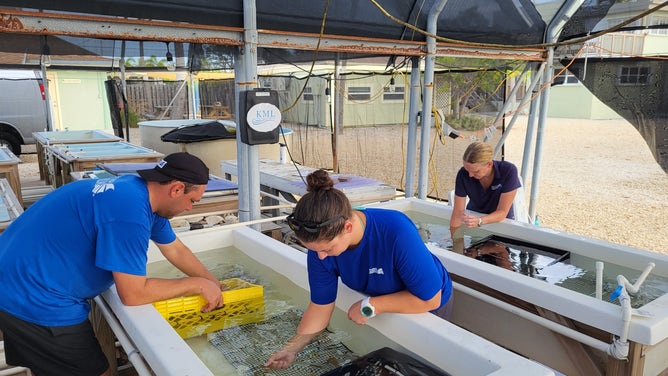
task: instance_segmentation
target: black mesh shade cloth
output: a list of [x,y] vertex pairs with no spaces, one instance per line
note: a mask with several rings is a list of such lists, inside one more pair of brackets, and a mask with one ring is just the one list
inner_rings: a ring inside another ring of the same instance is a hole
[[[642,136],[648,145],[655,159],[665,172],[668,172],[668,85],[666,80],[668,76],[668,61],[661,59],[649,58],[633,58],[585,59],[578,59],[568,68],[582,83],[590,92],[634,126]],[[563,59],[563,65],[569,62]]]

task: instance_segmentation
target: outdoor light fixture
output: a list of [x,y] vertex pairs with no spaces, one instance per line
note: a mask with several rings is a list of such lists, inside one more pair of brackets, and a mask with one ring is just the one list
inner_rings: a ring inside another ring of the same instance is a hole
[[50,48],[47,43],[47,38],[46,36],[42,36],[42,42],[40,60],[40,65],[44,67],[49,67],[51,64]]
[[173,56],[169,49],[169,42],[165,42],[167,47],[166,60],[166,66],[168,71],[174,71],[176,68],[176,64],[174,60]]

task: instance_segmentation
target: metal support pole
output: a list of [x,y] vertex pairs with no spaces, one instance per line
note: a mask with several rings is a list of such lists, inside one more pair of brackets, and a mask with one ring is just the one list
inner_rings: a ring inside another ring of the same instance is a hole
[[343,114],[342,95],[339,91],[340,75],[340,64],[341,62],[340,55],[337,51],[335,55],[334,66],[334,83],[332,92],[330,93],[330,97],[333,97],[334,108],[333,109],[334,113],[333,122],[330,128],[332,144],[332,168],[334,172],[339,172],[338,154],[339,146],[339,139],[338,135],[342,134],[343,120]]
[[[508,98],[515,98],[516,93],[530,68],[530,64],[526,64],[524,69],[517,80],[516,80],[515,84],[511,90],[510,94],[505,98],[502,108],[498,112],[496,117],[492,123],[492,127],[496,127],[497,122],[503,117],[508,110],[510,103],[515,101],[509,101]],[[491,133],[485,132],[485,137],[483,141],[486,142],[490,139]],[[502,145],[501,143],[498,144]],[[520,106],[517,107],[520,108]]]
[[531,220],[535,219],[536,211],[536,204],[540,183],[540,177],[544,138],[545,136],[545,126],[549,102],[549,93],[550,87],[549,83],[551,79],[553,68],[552,60],[554,55],[554,49],[549,47],[547,55],[546,69],[544,70],[542,82],[545,87],[541,95],[540,110],[536,137],[536,141],[534,157],[533,175],[531,181],[531,188],[528,213]]
[[195,78],[191,69],[188,69],[188,75],[189,87],[191,88],[190,93],[190,99],[188,104],[189,108],[189,119],[198,119],[202,117],[199,113],[200,100],[199,99],[199,82]]
[[[520,170],[520,174],[524,183],[528,182],[528,175],[533,166],[530,166],[530,162],[532,146],[534,142],[536,125],[538,113],[538,104],[542,95],[539,89],[534,88],[531,94],[533,99],[530,103],[529,113],[524,145],[523,154],[522,165]],[[542,73],[547,63],[542,63],[537,74],[536,80],[542,81]]]
[[[542,82],[544,87],[541,97],[540,106],[540,112],[536,137],[536,146],[534,156],[534,168],[531,183],[531,190],[529,208],[529,215],[532,220],[536,215],[536,204],[540,183],[540,177],[542,158],[545,126],[547,115],[549,102],[550,84],[553,72],[554,47],[547,48],[546,66],[543,72],[543,78]],[[561,31],[566,23],[570,18],[582,4],[585,0],[572,0],[562,6],[548,26],[546,34],[546,43],[552,43],[556,42]]]
[[[434,74],[436,55],[436,38],[427,36],[426,41],[426,49],[423,93],[423,101],[421,121],[421,137],[420,160],[420,165],[418,181],[418,198],[422,199],[426,199],[427,195],[429,154],[429,142],[431,127],[431,119],[434,84]],[[427,30],[431,34],[436,35],[438,17],[445,6],[447,0],[441,0],[432,6],[428,18]]]
[[[256,14],[256,5],[255,0],[244,0],[244,57],[243,61],[244,67],[244,80],[243,84],[246,90],[251,90],[257,87],[257,48],[258,38]],[[247,185],[244,191],[247,195],[248,205],[248,217],[244,220],[255,220],[259,219],[261,215],[260,208],[261,204],[260,191],[259,164],[259,145],[248,145],[238,142],[238,146],[243,145],[241,154],[247,158]],[[260,230],[260,225],[253,225],[256,230]],[[238,126],[248,126],[245,124],[238,124]],[[241,132],[237,132],[238,138]],[[242,112],[246,109],[240,109]]]
[[46,125],[46,131],[53,131],[54,129],[52,109],[50,98],[50,92],[49,87],[50,87],[46,73],[47,66],[50,65],[50,49],[47,42],[47,35],[42,36],[42,41],[40,61],[40,65],[45,95],[46,115],[47,124]]
[[[520,114],[521,110],[532,97],[526,93],[520,102],[510,121],[496,146],[494,152],[494,158],[496,159],[501,151],[506,139],[508,134],[512,128]],[[527,92],[531,92],[541,80],[542,68],[539,71],[539,72],[528,87]],[[516,87],[520,85],[518,84]]]
[[415,196],[415,170],[417,150],[417,116],[419,111],[420,79],[420,69],[419,65],[420,57],[411,57],[412,66],[410,78],[411,89],[410,89],[408,130],[407,141],[406,169],[405,186],[405,197],[409,198]]
[[[125,127],[125,138],[127,142],[130,142],[129,125],[129,114],[126,101],[127,95],[127,88],[126,75],[125,64],[126,42],[124,39],[121,43],[121,56],[119,62],[119,67],[121,82],[121,90],[122,96],[121,100],[123,104],[123,111]],[[122,123],[120,126],[122,127]]]
[[[246,156],[246,149],[249,145],[242,143],[239,129],[244,126],[237,121],[241,116],[237,116],[236,148],[237,170],[238,198],[238,213],[239,221],[244,222],[249,221],[250,213],[248,197],[249,184],[248,181],[248,162]],[[235,102],[236,114],[240,114],[243,109],[240,108],[240,99],[244,77],[246,76],[244,63],[245,55],[240,47],[236,52],[234,64],[235,76]]]

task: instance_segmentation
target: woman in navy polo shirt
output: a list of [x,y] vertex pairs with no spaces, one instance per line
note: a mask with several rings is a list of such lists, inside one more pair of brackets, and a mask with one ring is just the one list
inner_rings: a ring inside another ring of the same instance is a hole
[[429,251],[420,236],[414,223],[401,211],[375,208],[353,209],[344,193],[333,187],[334,183],[325,170],[318,170],[307,176],[307,192],[299,201],[287,221],[297,238],[308,248],[307,261],[311,301],[304,313],[295,335],[264,364],[271,368],[286,368],[292,364],[299,352],[327,327],[334,311],[339,277],[346,286],[369,296],[348,307],[348,318],[358,324],[364,324],[375,316],[384,313],[418,313],[431,312],[444,318],[448,317],[451,310],[452,283],[448,273],[438,258]]
[[[463,154],[463,166],[458,172],[456,178],[454,203],[450,223],[450,229],[453,234],[460,226],[477,227],[487,224],[501,221],[506,218],[515,219],[512,205],[518,189],[521,185],[516,166],[509,162],[493,160],[493,151],[491,145],[477,141],[469,145]],[[480,214],[467,213],[464,209],[475,212]],[[469,200],[467,205],[466,201],[467,195]]]

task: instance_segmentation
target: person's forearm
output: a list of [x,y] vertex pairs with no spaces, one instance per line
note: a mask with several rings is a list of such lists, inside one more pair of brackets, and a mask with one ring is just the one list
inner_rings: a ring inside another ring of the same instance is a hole
[[505,219],[507,215],[508,214],[498,210],[488,214],[483,214],[480,216],[482,219],[482,225],[487,224],[499,222]]
[[313,340],[313,338],[323,331],[327,326],[334,310],[334,303],[323,305],[319,305],[311,302],[305,311],[300,322],[295,335],[284,345],[283,349],[289,351],[296,353],[300,351]]
[[455,237],[457,230],[461,227],[463,223],[463,219],[464,211],[463,206],[459,205],[455,202],[456,207],[454,207],[450,217],[450,230],[452,237]]
[[114,278],[117,291],[122,302],[126,305],[139,305],[161,300],[169,299],[181,296],[201,294],[210,282],[203,278],[199,277],[190,277],[173,279],[155,278],[148,278],[141,276],[135,276],[114,272]]
[[313,340],[320,332],[316,333],[310,334],[296,334],[289,340],[285,343],[282,350],[287,351],[293,352],[294,354],[298,354],[302,350],[310,343],[313,341]]
[[193,277],[200,277],[208,279],[214,282],[218,282],[218,280],[201,262],[192,252],[188,247],[179,242],[179,246],[176,251],[172,251],[168,253],[164,253],[170,263],[171,263],[181,271],[187,275]]
[[395,293],[377,296],[371,298],[377,313],[422,313],[430,311],[439,307],[440,303],[441,295],[440,291],[433,297],[429,300],[425,301],[414,295],[407,290],[403,290]]
[[464,252],[465,246],[465,242],[463,237],[457,237],[453,235],[452,240],[452,251],[456,253],[463,254]]
[[461,228],[462,224],[462,222],[461,217],[459,217],[451,216],[450,223],[450,229],[451,237],[453,237],[453,239],[456,235],[460,235],[456,231]]

